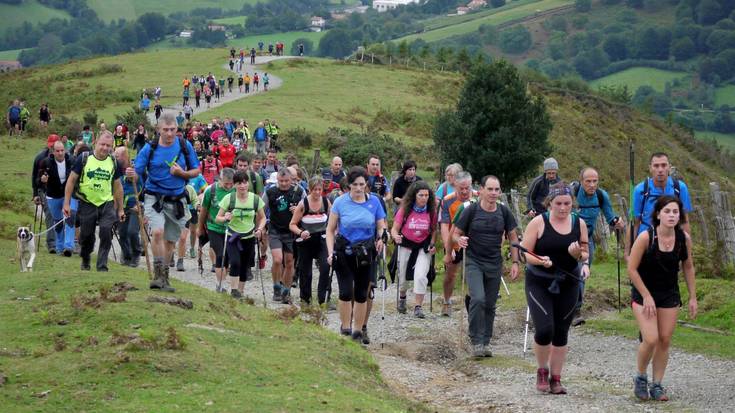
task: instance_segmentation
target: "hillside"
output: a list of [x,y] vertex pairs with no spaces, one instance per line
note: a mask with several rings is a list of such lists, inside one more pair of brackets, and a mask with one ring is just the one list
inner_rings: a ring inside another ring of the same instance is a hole
[[245,3],[255,3],[255,0],[190,0],[186,1],[166,0],[158,0],[154,1],[142,0],[120,0],[116,1],[106,0],[87,0],[89,7],[93,9],[101,19],[108,21],[121,18],[130,19],[136,18],[145,13],[151,12],[155,12],[167,15],[175,12],[188,11],[199,8],[203,8],[214,7],[229,10],[239,11]]
[[34,24],[48,21],[54,18],[71,18],[67,12],[49,7],[39,3],[38,0],[26,0],[17,5],[13,4],[0,3],[0,14],[3,20],[3,30],[17,28],[26,23]]

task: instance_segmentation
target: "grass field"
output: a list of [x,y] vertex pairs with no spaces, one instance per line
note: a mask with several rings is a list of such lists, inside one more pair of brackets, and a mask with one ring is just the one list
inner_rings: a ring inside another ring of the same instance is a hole
[[87,0],[89,7],[96,11],[100,18],[107,21],[120,18],[133,19],[147,12],[157,12],[166,15],[179,11],[188,11],[197,8],[216,8],[239,11],[245,3],[255,3],[257,0],[196,0],[183,2],[175,0],[159,0],[155,1],[143,0],[119,0],[115,1],[107,0]]
[[42,5],[36,0],[25,0],[19,5],[11,5],[0,2],[0,17],[2,15],[3,29],[11,29],[21,26],[24,22],[28,22],[34,24],[41,22],[46,22],[54,18],[71,18],[67,12]]
[[480,11],[463,15],[455,15],[449,16],[445,15],[434,17],[421,21],[424,25],[426,31],[434,30],[445,27],[467,22],[474,20],[479,19],[528,4],[537,3],[543,0],[516,0],[518,1],[507,2],[504,6],[497,8],[486,8]]
[[696,138],[710,138],[714,139],[725,148],[729,150],[733,154],[735,154],[735,134],[725,134],[716,132],[708,131],[696,131]]
[[215,23],[223,25],[245,25],[245,22],[247,18],[246,16],[231,16],[233,17],[229,17],[211,20]]
[[731,107],[731,108],[735,108],[735,85],[728,85],[719,87],[715,91],[715,106],[719,107],[723,105],[727,105]]
[[595,80],[589,83],[595,89],[603,85],[627,85],[630,92],[633,93],[641,86],[647,85],[652,87],[659,92],[663,92],[665,87],[666,82],[672,81],[675,79],[681,79],[690,76],[684,72],[671,71],[644,67],[634,67]]
[[396,43],[404,40],[411,42],[419,38],[428,42],[432,42],[455,36],[475,32],[482,24],[497,25],[509,21],[530,16],[536,13],[568,5],[574,2],[570,0],[542,0],[540,1],[518,6],[491,14],[484,17],[432,30],[395,39]]
[[285,46],[285,53],[289,55],[292,43],[299,38],[305,38],[311,40],[314,44],[314,48],[317,48],[320,40],[326,33],[326,31],[318,32],[293,31],[289,32],[248,36],[241,38],[228,40],[226,45],[237,48],[246,48],[248,49],[254,47],[257,49],[257,45],[259,41],[263,41],[265,45],[263,50],[266,50],[269,43],[273,43],[274,44],[279,41],[283,42]]
[[17,60],[20,53],[25,50],[29,50],[27,49],[13,49],[15,50],[10,50],[0,51],[0,60]]

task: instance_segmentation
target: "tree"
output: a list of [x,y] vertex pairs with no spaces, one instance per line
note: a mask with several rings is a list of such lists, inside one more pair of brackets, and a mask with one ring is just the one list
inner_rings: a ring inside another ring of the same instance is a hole
[[496,8],[504,6],[506,3],[506,1],[504,0],[490,0],[490,4],[491,4],[493,8]]
[[642,9],[644,6],[644,1],[642,0],[626,0],[626,5],[629,7],[637,9]]
[[603,49],[609,57],[611,61],[617,61],[626,59],[628,56],[628,52],[627,43],[624,37],[620,35],[612,35],[607,37],[603,43]]
[[672,45],[671,52],[675,59],[679,61],[688,60],[696,54],[695,43],[688,37],[684,37],[674,41]]
[[591,0],[575,0],[575,10],[579,12],[589,12],[591,8]]
[[511,188],[529,175],[551,151],[548,138],[552,125],[543,100],[528,93],[524,82],[513,65],[502,59],[487,65],[476,65],[468,75],[455,110],[439,113],[434,125],[433,136],[442,164],[459,162],[477,179],[488,174],[496,174],[505,188]]
[[352,42],[346,30],[340,28],[336,28],[328,31],[320,40],[318,48],[318,55],[320,56],[338,58],[343,58],[351,53],[354,49]]
[[500,47],[503,52],[511,54],[520,54],[528,50],[532,43],[532,39],[531,34],[528,29],[521,25],[517,25],[512,28],[502,32],[500,38]]
[[156,41],[163,37],[166,33],[166,18],[162,14],[158,13],[145,13],[138,18],[138,22],[145,30],[148,37],[151,41]]
[[304,38],[298,38],[293,42],[291,47],[290,54],[294,56],[299,56],[299,44],[304,44],[304,54],[307,55],[315,50],[314,49],[313,43],[310,39]]
[[702,0],[699,4],[696,10],[696,14],[698,17],[698,22],[703,25],[711,25],[715,23],[723,17],[723,13],[719,2],[715,0]]

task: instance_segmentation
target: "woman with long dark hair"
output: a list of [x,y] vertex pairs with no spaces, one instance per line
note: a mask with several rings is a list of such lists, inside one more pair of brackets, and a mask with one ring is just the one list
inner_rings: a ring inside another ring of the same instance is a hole
[[[680,265],[683,270],[689,294],[688,310],[691,318],[697,317],[697,303],[691,237],[681,229],[681,224],[686,222],[686,217],[682,203],[677,197],[663,196],[656,201],[652,217],[653,226],[640,234],[633,244],[628,264],[628,272],[632,285],[632,309],[640,330],[642,339],[637,352],[637,374],[634,381],[634,393],[640,399],[645,400],[652,399],[666,402],[668,398],[661,383],[667,366],[671,339],[676,325],[679,309],[682,304],[678,282],[678,276]],[[652,384],[648,387],[647,368],[652,363]]]
[[399,313],[406,313],[406,296],[408,289],[407,279],[413,281],[413,290],[415,297],[414,316],[421,318],[425,317],[422,309],[423,301],[428,285],[428,275],[431,263],[431,255],[435,254],[435,242],[437,222],[436,204],[433,191],[425,181],[418,181],[409,186],[403,197],[390,234],[397,245],[398,270],[400,286],[400,292],[398,306]]
[[415,182],[422,180],[422,178],[416,175],[417,165],[415,161],[411,160],[408,160],[403,163],[401,173],[396,179],[392,188],[392,194],[393,200],[396,206],[396,213],[401,202],[407,191],[409,186]]

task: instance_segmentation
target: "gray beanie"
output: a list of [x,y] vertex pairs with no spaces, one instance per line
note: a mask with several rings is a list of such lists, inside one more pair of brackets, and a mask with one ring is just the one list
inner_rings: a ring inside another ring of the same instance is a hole
[[559,170],[558,163],[554,158],[547,158],[544,162],[543,164],[543,168],[545,172],[549,170]]

